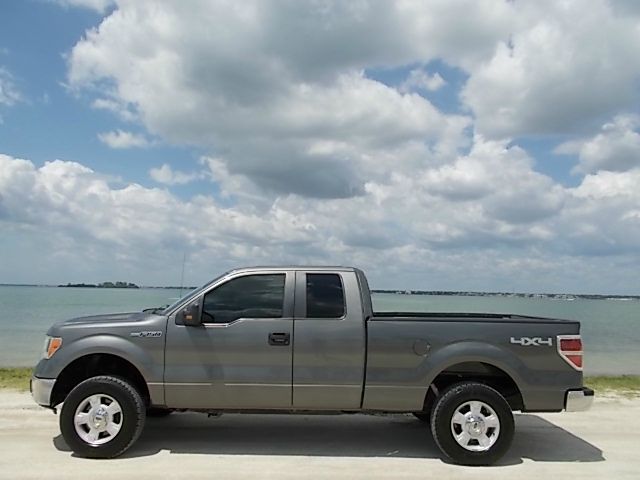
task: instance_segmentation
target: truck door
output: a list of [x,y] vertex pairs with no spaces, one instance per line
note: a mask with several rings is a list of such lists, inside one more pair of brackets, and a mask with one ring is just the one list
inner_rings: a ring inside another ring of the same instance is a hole
[[290,408],[292,400],[292,349],[294,272],[262,271],[258,273],[240,273],[224,279],[202,295],[202,326],[178,325],[172,315],[168,321],[165,361],[165,397],[168,406],[179,408]]
[[349,271],[323,272],[296,272],[293,363],[293,406],[297,408],[338,409],[360,409],[364,377],[365,349],[365,332],[359,286],[355,272]]

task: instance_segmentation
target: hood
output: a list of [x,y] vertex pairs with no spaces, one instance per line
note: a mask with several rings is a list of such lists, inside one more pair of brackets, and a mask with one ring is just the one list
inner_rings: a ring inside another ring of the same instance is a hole
[[152,317],[157,317],[158,315],[148,312],[134,312],[132,313],[121,313],[97,315],[78,317],[63,321],[56,324],[56,326],[78,325],[110,323],[124,323],[141,322]]

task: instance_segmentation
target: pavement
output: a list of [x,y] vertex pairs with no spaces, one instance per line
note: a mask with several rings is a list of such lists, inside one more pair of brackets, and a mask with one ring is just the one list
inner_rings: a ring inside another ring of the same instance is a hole
[[0,479],[125,479],[129,478],[163,480],[183,478],[256,479],[384,479],[388,478],[501,479],[580,478],[640,479],[640,456],[638,452],[638,420],[640,416],[640,400],[613,396],[597,399],[589,412],[550,414],[516,414],[516,432],[511,449],[496,466],[488,467],[463,467],[450,464],[442,459],[426,425],[409,415],[353,415],[331,416],[265,415],[224,415],[216,419],[194,413],[175,413],[168,417],[149,419],[139,441],[124,456],[110,460],[92,460],[75,457],[59,433],[58,416],[33,404],[29,394],[4,390],[0,394]]

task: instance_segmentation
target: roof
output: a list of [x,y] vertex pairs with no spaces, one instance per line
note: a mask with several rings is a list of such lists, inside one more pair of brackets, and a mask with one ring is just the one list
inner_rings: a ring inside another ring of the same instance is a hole
[[230,270],[228,273],[232,273],[256,271],[268,270],[287,271],[325,271],[329,270],[334,271],[347,271],[352,272],[356,270],[356,267],[338,266],[327,266],[309,265],[305,266],[301,265],[285,265],[271,266],[267,265],[265,266],[259,266],[243,267]]

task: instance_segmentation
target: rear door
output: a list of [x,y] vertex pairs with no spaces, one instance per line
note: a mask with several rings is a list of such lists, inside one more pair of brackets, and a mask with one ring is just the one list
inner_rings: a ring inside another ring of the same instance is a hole
[[354,271],[318,272],[296,272],[296,287],[294,325],[293,371],[293,406],[297,408],[350,410],[360,408],[364,382],[365,336],[362,307],[357,279]]

